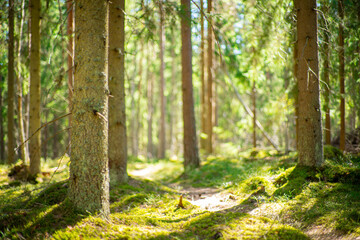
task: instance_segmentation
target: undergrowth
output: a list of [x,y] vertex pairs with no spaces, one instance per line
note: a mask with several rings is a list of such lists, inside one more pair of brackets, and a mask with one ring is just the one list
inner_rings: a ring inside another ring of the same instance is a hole
[[[203,160],[201,168],[193,170],[184,175],[181,161],[176,159],[150,160],[140,158],[129,159],[129,175],[143,169],[148,169],[146,178],[139,176],[130,178],[128,184],[118,185],[111,185],[110,193],[111,213],[110,218],[105,220],[95,215],[84,215],[73,210],[66,197],[68,186],[68,159],[44,163],[44,171],[51,173],[37,179],[37,183],[27,183],[11,179],[7,175],[11,169],[5,166],[0,166],[0,194],[2,198],[0,202],[0,239],[7,239],[309,239],[308,230],[316,226],[320,226],[340,234],[356,237],[360,235],[360,214],[359,161],[358,157],[335,154],[326,155],[327,159],[325,165],[317,170],[296,165],[296,153],[284,155],[269,151],[251,150],[237,157],[210,156]],[[232,207],[212,212],[194,205],[184,198],[184,209],[178,206],[180,194],[179,189],[188,187],[197,188],[215,188],[233,197],[236,202]],[[53,176],[58,166],[60,167]]]

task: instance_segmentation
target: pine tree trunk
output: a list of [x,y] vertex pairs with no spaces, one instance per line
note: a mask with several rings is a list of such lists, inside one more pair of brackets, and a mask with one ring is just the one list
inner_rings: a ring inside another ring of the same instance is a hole
[[[73,111],[72,110],[72,105],[73,85],[73,58],[74,54],[73,39],[73,31],[74,27],[73,20],[74,16],[73,11],[74,13],[73,5],[73,1],[69,0],[67,3],[68,19],[67,31],[68,39],[68,55],[67,60],[68,72],[68,94],[69,108],[69,112]],[[72,123],[71,122],[72,117],[73,116],[69,115],[69,121],[68,140],[70,143],[71,135],[71,127]]]
[[[329,51],[330,43],[329,33],[325,29],[324,35],[324,41],[323,45],[324,53],[323,60],[324,58],[323,65],[323,74],[325,85],[324,98],[325,104],[324,102],[325,108],[325,143],[328,145],[332,144],[331,143],[331,127],[330,106],[330,80],[329,76],[330,60],[330,55]],[[323,6],[322,10],[325,16],[327,16],[329,11],[329,7],[326,2],[321,5]],[[325,28],[326,24],[324,22],[323,27]]]
[[[297,34],[295,30],[294,38],[295,41],[293,51],[293,57],[294,61],[293,66],[293,72],[295,84],[294,98],[295,98],[294,104],[295,112],[295,147],[297,151],[298,149],[298,145],[299,139],[298,141],[299,131],[299,112],[298,85],[298,60],[299,62],[298,55],[298,45]],[[294,6],[294,13],[296,19],[297,17],[298,8],[297,4],[297,0],[293,0]],[[296,28],[296,20],[294,24]]]
[[112,96],[109,100],[109,160],[110,176],[111,182],[126,182],[128,177],[127,172],[127,148],[126,125],[125,102],[124,67],[124,43],[125,39],[124,22],[125,0],[115,0],[110,3],[109,10],[110,17],[109,28],[109,88]]
[[13,1],[11,0],[9,2],[9,33],[8,56],[8,94],[7,98],[8,110],[7,118],[8,122],[7,121],[8,133],[7,131],[8,141],[7,145],[8,147],[8,164],[12,164],[15,163],[15,153],[14,149],[15,145],[15,138],[14,117],[14,113],[15,87],[14,89],[15,84],[14,77],[15,77],[14,58],[14,41],[15,43],[14,34],[14,10],[15,6]]
[[40,13],[41,5],[40,0],[31,0],[30,6],[31,24],[31,38],[30,61],[30,100],[29,123],[29,133],[32,137],[29,142],[30,164],[30,171],[32,175],[40,174],[41,141],[41,135],[39,130],[34,136],[31,135],[40,128],[41,122],[40,116],[41,100],[40,96],[41,92],[40,73]]
[[192,54],[191,31],[191,13],[190,0],[181,0],[181,4],[184,10],[184,14],[181,17],[181,33],[182,47],[181,51],[182,69],[182,90],[183,110],[184,132],[184,166],[185,170],[190,169],[195,167],[199,167],[200,163],[198,152],[197,140],[196,135],[195,117],[194,110],[193,90],[192,79]]
[[140,136],[142,119],[141,116],[142,116],[141,111],[141,103],[142,85],[143,65],[143,42],[141,42],[140,50],[139,67],[139,71],[138,76],[139,74],[139,80],[137,88],[138,88],[138,96],[136,105],[135,124],[135,155],[137,156],[139,153],[140,140],[141,138]]
[[252,92],[252,103],[253,119],[252,117],[253,123],[253,134],[252,138],[253,144],[253,148],[256,148],[257,143],[256,134],[256,120],[257,122],[256,113],[256,94],[255,77],[253,81]]
[[298,87],[299,93],[298,97],[299,105],[299,117],[298,121],[299,125],[298,140],[299,164],[307,166],[320,166],[323,162],[323,150],[322,135],[321,114],[319,90],[319,78],[317,36],[317,23],[316,0],[303,1],[297,0],[297,23],[298,59]]
[[[213,151],[212,140],[213,142],[213,128],[212,115],[213,106],[212,108],[213,102],[213,73],[212,75],[213,67],[213,40],[212,23],[212,19],[210,15],[208,18],[208,34],[207,38],[208,38],[207,58],[208,62],[207,67],[207,75],[208,79],[207,82],[207,98],[206,96],[207,102],[207,125],[207,143],[206,152],[210,155]],[[208,6],[207,10],[208,14],[211,14],[212,10],[212,0],[208,0]]]
[[20,17],[21,19],[19,27],[19,34],[17,52],[17,104],[18,116],[19,134],[19,138],[21,146],[20,148],[21,150],[21,159],[22,159],[24,163],[26,163],[28,159],[28,155],[27,151],[26,144],[21,144],[25,142],[25,136],[23,112],[23,107],[22,86],[21,65],[20,67],[21,59],[21,55],[22,41],[21,41],[23,33],[23,25],[25,16],[25,2],[26,1],[22,0],[21,5],[21,13]]
[[109,214],[109,183],[108,160],[108,99],[109,95],[108,82],[108,5],[109,1],[103,0],[95,0],[91,1],[81,0],[77,0],[75,6],[75,21],[76,25],[75,50],[75,61],[73,103],[71,144],[72,143],[71,153],[69,197],[75,208],[85,212],[99,212],[106,218]]
[[147,157],[152,159],[153,155],[153,145],[152,130],[153,110],[153,78],[150,72],[150,52],[148,52],[147,61],[147,95],[148,107],[147,105],[148,110],[148,114],[147,119],[148,123],[147,140],[148,138],[147,145]]
[[1,86],[2,86],[3,77],[0,73],[0,163],[5,163],[5,143],[4,139],[5,139],[4,129],[3,112],[2,112],[4,108],[3,107],[3,97],[2,90]]
[[8,140],[7,144],[8,150],[8,155],[7,164],[11,164],[15,163],[15,153],[14,149],[15,145],[15,139],[14,116],[14,100],[15,88],[14,90],[15,83],[14,79],[15,75],[14,62],[14,9],[15,5],[13,0],[9,0],[9,33],[8,56],[8,90],[7,103],[8,107],[7,112],[8,110],[7,117],[7,134]]
[[200,0],[200,6],[201,12],[200,10],[201,17],[200,15],[201,34],[200,55],[200,71],[201,91],[201,126],[200,143],[200,147],[201,149],[205,149],[207,143],[206,138],[202,137],[206,134],[206,102],[205,98],[206,94],[205,77],[205,45],[204,24],[204,17],[203,12],[204,14],[203,0]]
[[166,144],[165,136],[166,132],[165,131],[165,119],[166,103],[164,94],[165,88],[164,70],[165,70],[164,54],[165,48],[165,36],[164,15],[163,5],[162,1],[159,2],[160,22],[160,31],[159,35],[160,41],[160,63],[161,61],[160,68],[160,126],[159,139],[158,158],[163,159],[161,158],[165,158],[165,142]]
[[58,123],[56,120],[52,125],[52,131],[53,135],[52,140],[52,159],[57,159],[59,156],[59,144],[58,127]]
[[346,134],[345,127],[345,71],[344,44],[344,36],[343,23],[344,19],[343,0],[338,0],[338,7],[340,20],[339,27],[339,69],[340,91],[340,148],[343,152],[345,149]]

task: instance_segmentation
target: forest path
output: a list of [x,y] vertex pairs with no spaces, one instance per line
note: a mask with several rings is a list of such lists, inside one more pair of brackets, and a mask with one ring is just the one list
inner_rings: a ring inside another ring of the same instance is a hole
[[[171,184],[165,184],[169,187],[177,191],[188,201],[193,205],[195,205],[205,210],[212,211],[219,211],[231,208],[238,205],[235,196],[221,189],[213,187],[194,187],[186,185],[182,185],[177,183],[173,183]],[[157,165],[153,166],[147,167],[146,168],[129,171],[129,174],[134,177],[156,181],[154,175],[163,168],[162,166]]]

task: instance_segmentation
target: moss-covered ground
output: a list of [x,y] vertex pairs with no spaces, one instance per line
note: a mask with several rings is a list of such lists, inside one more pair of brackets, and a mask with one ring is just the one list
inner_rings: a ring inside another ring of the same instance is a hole
[[[111,203],[111,214],[109,219],[102,219],[97,216],[74,211],[66,198],[68,186],[68,158],[43,163],[44,174],[38,177],[36,183],[25,183],[7,177],[10,170],[7,166],[0,166],[0,239],[355,239],[360,238],[360,158],[352,156],[344,156],[330,149],[326,149],[326,165],[320,169],[312,169],[296,166],[296,154],[283,155],[268,151],[247,152],[235,157],[211,156],[203,159],[201,168],[193,170],[184,175],[181,161],[168,159],[147,161],[143,159],[130,159],[129,164],[130,179],[128,184],[120,185],[111,185],[110,199]],[[178,207],[180,194],[189,189],[201,189],[205,195],[196,197],[200,199],[221,196],[224,203],[221,208],[210,210],[194,203],[194,196],[184,195],[184,208]],[[209,189],[216,190],[213,194]]]

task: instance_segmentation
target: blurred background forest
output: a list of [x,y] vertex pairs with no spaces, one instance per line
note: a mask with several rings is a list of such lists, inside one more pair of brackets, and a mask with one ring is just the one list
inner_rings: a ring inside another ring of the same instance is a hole
[[[296,82],[294,78],[294,60],[293,56],[296,26],[292,1],[283,0],[271,1],[229,1],[214,2],[211,15],[215,37],[213,43],[213,111],[212,115],[214,153],[236,154],[251,147],[273,148],[259,130],[254,133],[253,119],[246,111],[236,94],[240,96],[246,106],[256,113],[256,117],[277,147],[283,151],[296,150]],[[129,155],[137,157],[158,157],[161,108],[160,103],[161,89],[160,73],[161,69],[159,37],[160,16],[156,3],[152,1],[129,1],[126,5],[125,76],[128,149]],[[327,48],[329,56],[329,82],[324,80],[325,69],[320,67],[323,121],[325,126],[326,108],[329,107],[331,132],[331,143],[339,145],[340,123],[340,97],[344,95],[346,104],[346,133],[353,132],[360,125],[359,40],[360,9],[358,1],[344,1],[344,19],[339,18],[337,1],[319,1],[318,21],[319,51],[320,66],[324,64]],[[69,112],[67,75],[69,68],[67,64],[69,36],[67,32],[68,14],[69,10],[63,0],[56,1],[42,1],[41,22],[41,121],[42,125]],[[178,17],[179,5],[172,1],[164,1],[165,64],[164,77],[166,156],[176,158],[182,156],[181,86],[180,31],[180,22]],[[16,101],[22,101],[22,115],[26,140],[28,136],[29,94],[29,10],[28,1],[15,0],[15,37]],[[9,30],[8,17],[8,2],[1,2],[0,68],[1,105],[0,132],[1,161],[5,162],[7,151],[7,110],[8,89],[7,82],[8,36]],[[201,17],[198,0],[192,6],[193,77],[197,136],[207,140],[207,134],[202,131],[201,113]],[[57,158],[67,152],[69,140],[68,133],[68,118],[63,118],[41,129],[41,155],[44,160]],[[340,94],[339,73],[339,27],[342,23],[344,27],[345,51],[345,94]],[[15,132],[16,146],[20,146],[19,119],[19,110],[15,106]],[[204,22],[205,42],[205,49],[207,45],[206,36],[208,25],[206,18]],[[325,93],[329,89],[329,104],[324,101]],[[22,158],[18,149],[16,158]],[[348,151],[355,149],[349,145]],[[205,60],[209,53],[205,52]],[[205,70],[205,80],[208,74]]]

